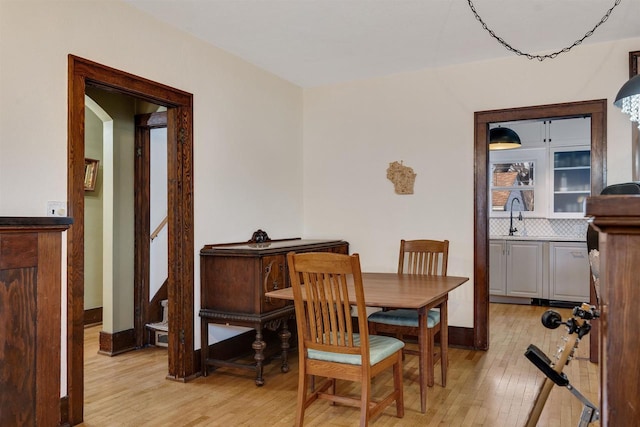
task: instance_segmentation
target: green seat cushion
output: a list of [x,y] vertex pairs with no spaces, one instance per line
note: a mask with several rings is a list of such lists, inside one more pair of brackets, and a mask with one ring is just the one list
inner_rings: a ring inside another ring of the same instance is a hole
[[[404,347],[404,343],[396,338],[376,335],[369,335],[370,353],[370,359],[371,365],[375,365]],[[307,354],[308,358],[311,359],[356,365],[361,365],[361,355],[352,355],[308,349]],[[354,341],[354,345],[360,346],[360,334],[353,334]]]
[[[418,311],[410,309],[393,309],[395,310],[383,311],[379,311],[372,314],[368,317],[368,322],[373,322],[399,326],[418,327]],[[428,328],[432,328],[440,322],[440,310],[428,310],[427,323]]]

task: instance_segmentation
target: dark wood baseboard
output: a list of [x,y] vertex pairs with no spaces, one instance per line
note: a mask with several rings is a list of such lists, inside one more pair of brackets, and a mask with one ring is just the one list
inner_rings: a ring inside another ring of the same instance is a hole
[[68,396],[62,396],[60,399],[60,427],[70,427],[69,418],[69,400]]
[[111,334],[103,331],[100,332],[99,343],[99,349],[98,353],[105,355],[112,356],[136,349],[135,342],[135,333],[133,328],[128,330],[122,331]]
[[474,349],[474,332],[473,328],[458,327],[454,326],[449,326],[448,334],[448,338],[449,346],[453,346],[457,347],[462,348]]
[[102,323],[103,315],[103,307],[98,307],[96,308],[88,309],[84,311],[84,326],[95,324]]
[[194,351],[194,364],[198,374],[198,376],[202,376],[202,370],[201,355],[202,349],[198,349]]

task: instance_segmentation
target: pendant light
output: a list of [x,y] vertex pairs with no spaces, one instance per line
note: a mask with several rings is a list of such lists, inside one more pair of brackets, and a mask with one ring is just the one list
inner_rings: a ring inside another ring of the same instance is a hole
[[521,147],[521,141],[517,133],[510,128],[502,127],[491,128],[489,134],[489,150],[505,150],[519,148]]
[[640,130],[640,73],[626,82],[619,91],[614,102],[614,106],[621,108],[622,112],[630,115],[630,120],[638,123],[638,127]]

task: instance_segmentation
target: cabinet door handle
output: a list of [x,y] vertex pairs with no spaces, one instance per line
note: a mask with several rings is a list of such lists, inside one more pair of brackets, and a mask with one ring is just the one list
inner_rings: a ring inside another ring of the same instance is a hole
[[579,258],[584,259],[585,257],[584,253],[575,251],[571,252],[571,253],[574,258]]
[[[265,268],[265,273],[263,281],[263,294],[270,291],[268,284],[274,261],[271,261]],[[272,302],[271,298],[269,297],[264,297],[265,301],[267,304],[271,304]],[[273,280],[274,287],[273,285],[273,290],[277,289],[277,280]]]

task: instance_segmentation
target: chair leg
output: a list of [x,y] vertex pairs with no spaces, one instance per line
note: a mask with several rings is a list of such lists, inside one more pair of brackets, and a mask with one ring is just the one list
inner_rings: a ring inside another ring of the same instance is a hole
[[[326,392],[329,394],[334,395],[336,395],[337,383],[337,379],[333,378],[329,379],[326,380],[330,382],[330,385],[327,390]],[[329,404],[332,406],[336,406],[338,404],[337,403],[333,401]]]
[[404,409],[403,386],[402,356],[400,354],[397,356],[397,360],[393,367],[394,385],[395,390],[396,394],[396,412],[398,418],[402,418],[404,415]]
[[309,385],[308,382],[308,376],[305,371],[303,363],[300,368],[299,375],[298,388],[297,399],[296,412],[295,427],[302,427],[304,423],[304,414],[307,404],[307,390]]
[[[426,396],[427,390],[425,378],[425,364],[428,360],[425,353],[429,353],[430,350],[427,345],[429,340],[427,327],[426,326],[426,315],[421,314],[419,318],[419,324],[424,324],[425,326],[419,328],[418,340],[419,352],[418,350],[419,364],[420,399],[421,403],[421,413],[426,413]],[[430,370],[427,366],[426,371]],[[427,351],[424,351],[426,345]]]
[[[404,342],[404,336],[402,334],[398,333],[397,333],[395,337],[397,339]],[[402,354],[402,361],[406,360],[405,359],[406,354],[404,350],[405,350],[403,347]]]
[[361,390],[361,405],[360,427],[367,427],[368,425],[370,410],[369,404],[371,399],[371,379],[369,378],[362,381]]
[[431,388],[434,384],[434,357],[435,341],[434,336],[433,329],[429,329],[428,334],[428,350],[426,355],[427,377],[427,385]]
[[440,359],[441,369],[442,387],[446,387],[446,376],[448,364],[447,349],[447,344],[443,343],[442,334],[440,334]]

